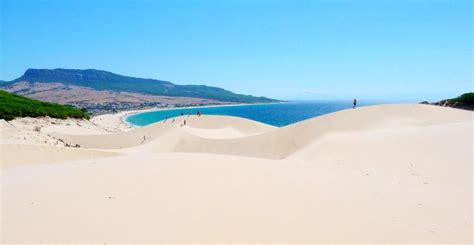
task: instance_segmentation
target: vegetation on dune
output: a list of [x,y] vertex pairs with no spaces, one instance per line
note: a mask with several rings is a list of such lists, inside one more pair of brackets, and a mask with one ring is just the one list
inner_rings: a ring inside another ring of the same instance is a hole
[[69,118],[82,118],[89,119],[90,117],[88,113],[82,110],[75,108],[71,106],[39,101],[31,99],[21,96],[9,93],[4,91],[0,91],[0,119],[11,120],[17,117],[37,117],[48,116],[54,118],[59,118],[64,119]]
[[[440,102],[431,103],[432,105],[436,105],[448,107],[470,110],[474,110],[474,92],[469,92],[455,98],[443,100],[439,101]],[[425,101],[424,101],[420,103],[423,104],[430,104],[429,102]]]
[[452,99],[443,100],[434,104],[438,105],[452,107],[457,108],[470,110],[474,110],[474,91],[469,93],[462,94],[462,95]]
[[458,97],[453,99],[449,99],[450,102],[455,104],[455,103],[459,104],[470,105],[474,105],[474,92],[469,92],[471,93],[465,93]]

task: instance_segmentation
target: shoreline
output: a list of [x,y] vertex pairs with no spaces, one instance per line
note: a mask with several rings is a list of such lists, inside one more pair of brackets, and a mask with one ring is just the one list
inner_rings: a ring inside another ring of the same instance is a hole
[[120,121],[124,124],[131,127],[136,128],[142,127],[143,126],[135,125],[127,121],[128,117],[143,113],[162,111],[173,110],[185,109],[202,108],[224,107],[237,106],[248,106],[259,105],[276,104],[287,103],[291,101],[285,101],[283,102],[259,103],[252,103],[230,104],[216,105],[194,106],[179,107],[167,108],[151,108],[140,110],[135,110],[125,111],[119,112],[115,114],[105,114],[97,116],[97,117],[107,115],[111,115],[122,114],[120,117]]
[[10,121],[0,120],[0,128],[3,132],[2,139],[0,144],[18,144],[50,146],[70,147],[75,145],[69,142],[64,135],[83,136],[113,135],[122,132],[131,131],[142,127],[128,122],[127,119],[129,116],[141,113],[165,110],[180,109],[226,106],[257,105],[258,104],[232,104],[229,105],[192,106],[175,108],[150,108],[138,110],[129,110],[93,116],[89,120],[69,118],[67,119],[61,119],[45,117],[32,118],[28,117],[15,119]]

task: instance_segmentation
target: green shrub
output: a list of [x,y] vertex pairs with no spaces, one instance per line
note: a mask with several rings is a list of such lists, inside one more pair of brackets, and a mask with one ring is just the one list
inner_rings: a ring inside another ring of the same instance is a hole
[[456,98],[449,100],[454,103],[470,104],[474,104],[474,92],[469,92],[471,93],[466,93]]
[[0,119],[11,120],[17,117],[37,117],[48,116],[54,118],[59,118],[63,119],[70,118],[80,118],[91,119],[88,113],[75,108],[71,106],[63,105],[52,103],[39,101],[28,98],[3,91],[0,91]]

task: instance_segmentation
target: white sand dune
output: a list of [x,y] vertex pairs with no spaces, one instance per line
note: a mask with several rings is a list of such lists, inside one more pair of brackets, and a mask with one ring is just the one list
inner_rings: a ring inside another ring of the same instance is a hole
[[[68,142],[81,145],[82,149],[72,149],[61,147],[2,145],[2,242],[157,242],[306,242],[465,243],[472,243],[473,112],[425,105],[406,105],[374,106],[342,111],[311,119],[281,128],[277,128],[244,119],[218,116],[182,117],[120,133],[101,135],[67,135],[63,132],[47,132]],[[56,160],[46,161],[45,154],[57,151]],[[11,151],[7,158],[3,157],[6,151]],[[15,157],[26,160],[13,162]],[[185,118],[187,126],[180,126]],[[30,161],[38,156],[38,161]]]
[[88,159],[93,159],[120,155],[119,153],[111,152],[90,150],[58,147],[46,146],[32,145],[10,144],[1,144],[1,169],[23,166],[32,164],[37,165],[54,163],[77,160]]
[[[183,116],[156,123],[145,127],[137,128],[133,130],[115,134],[103,135],[69,135],[62,133],[51,133],[51,135],[65,139],[73,145],[77,144],[84,148],[101,149],[118,149],[139,146],[159,138],[156,142],[161,146],[165,147],[180,139],[188,137],[199,140],[207,138],[213,139],[217,138],[221,139],[236,138],[259,134],[275,129],[275,127],[242,118],[217,116]],[[173,135],[169,141],[165,140],[165,135]],[[187,125],[183,126],[186,119]]]

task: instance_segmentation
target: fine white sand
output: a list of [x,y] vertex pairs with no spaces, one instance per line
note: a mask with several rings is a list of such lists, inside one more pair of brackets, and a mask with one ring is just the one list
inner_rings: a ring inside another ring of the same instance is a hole
[[[21,119],[1,123],[1,172],[2,182],[1,242],[271,242],[294,243],[298,242],[401,243],[472,243],[473,112],[427,105],[405,105],[373,106],[341,111],[279,128],[240,118],[219,116],[182,117],[135,129],[122,125],[118,116],[104,115],[102,120],[78,121],[68,126],[63,122],[51,123],[51,119]],[[63,147],[67,144],[81,148]],[[43,125],[38,132],[36,125]]]

